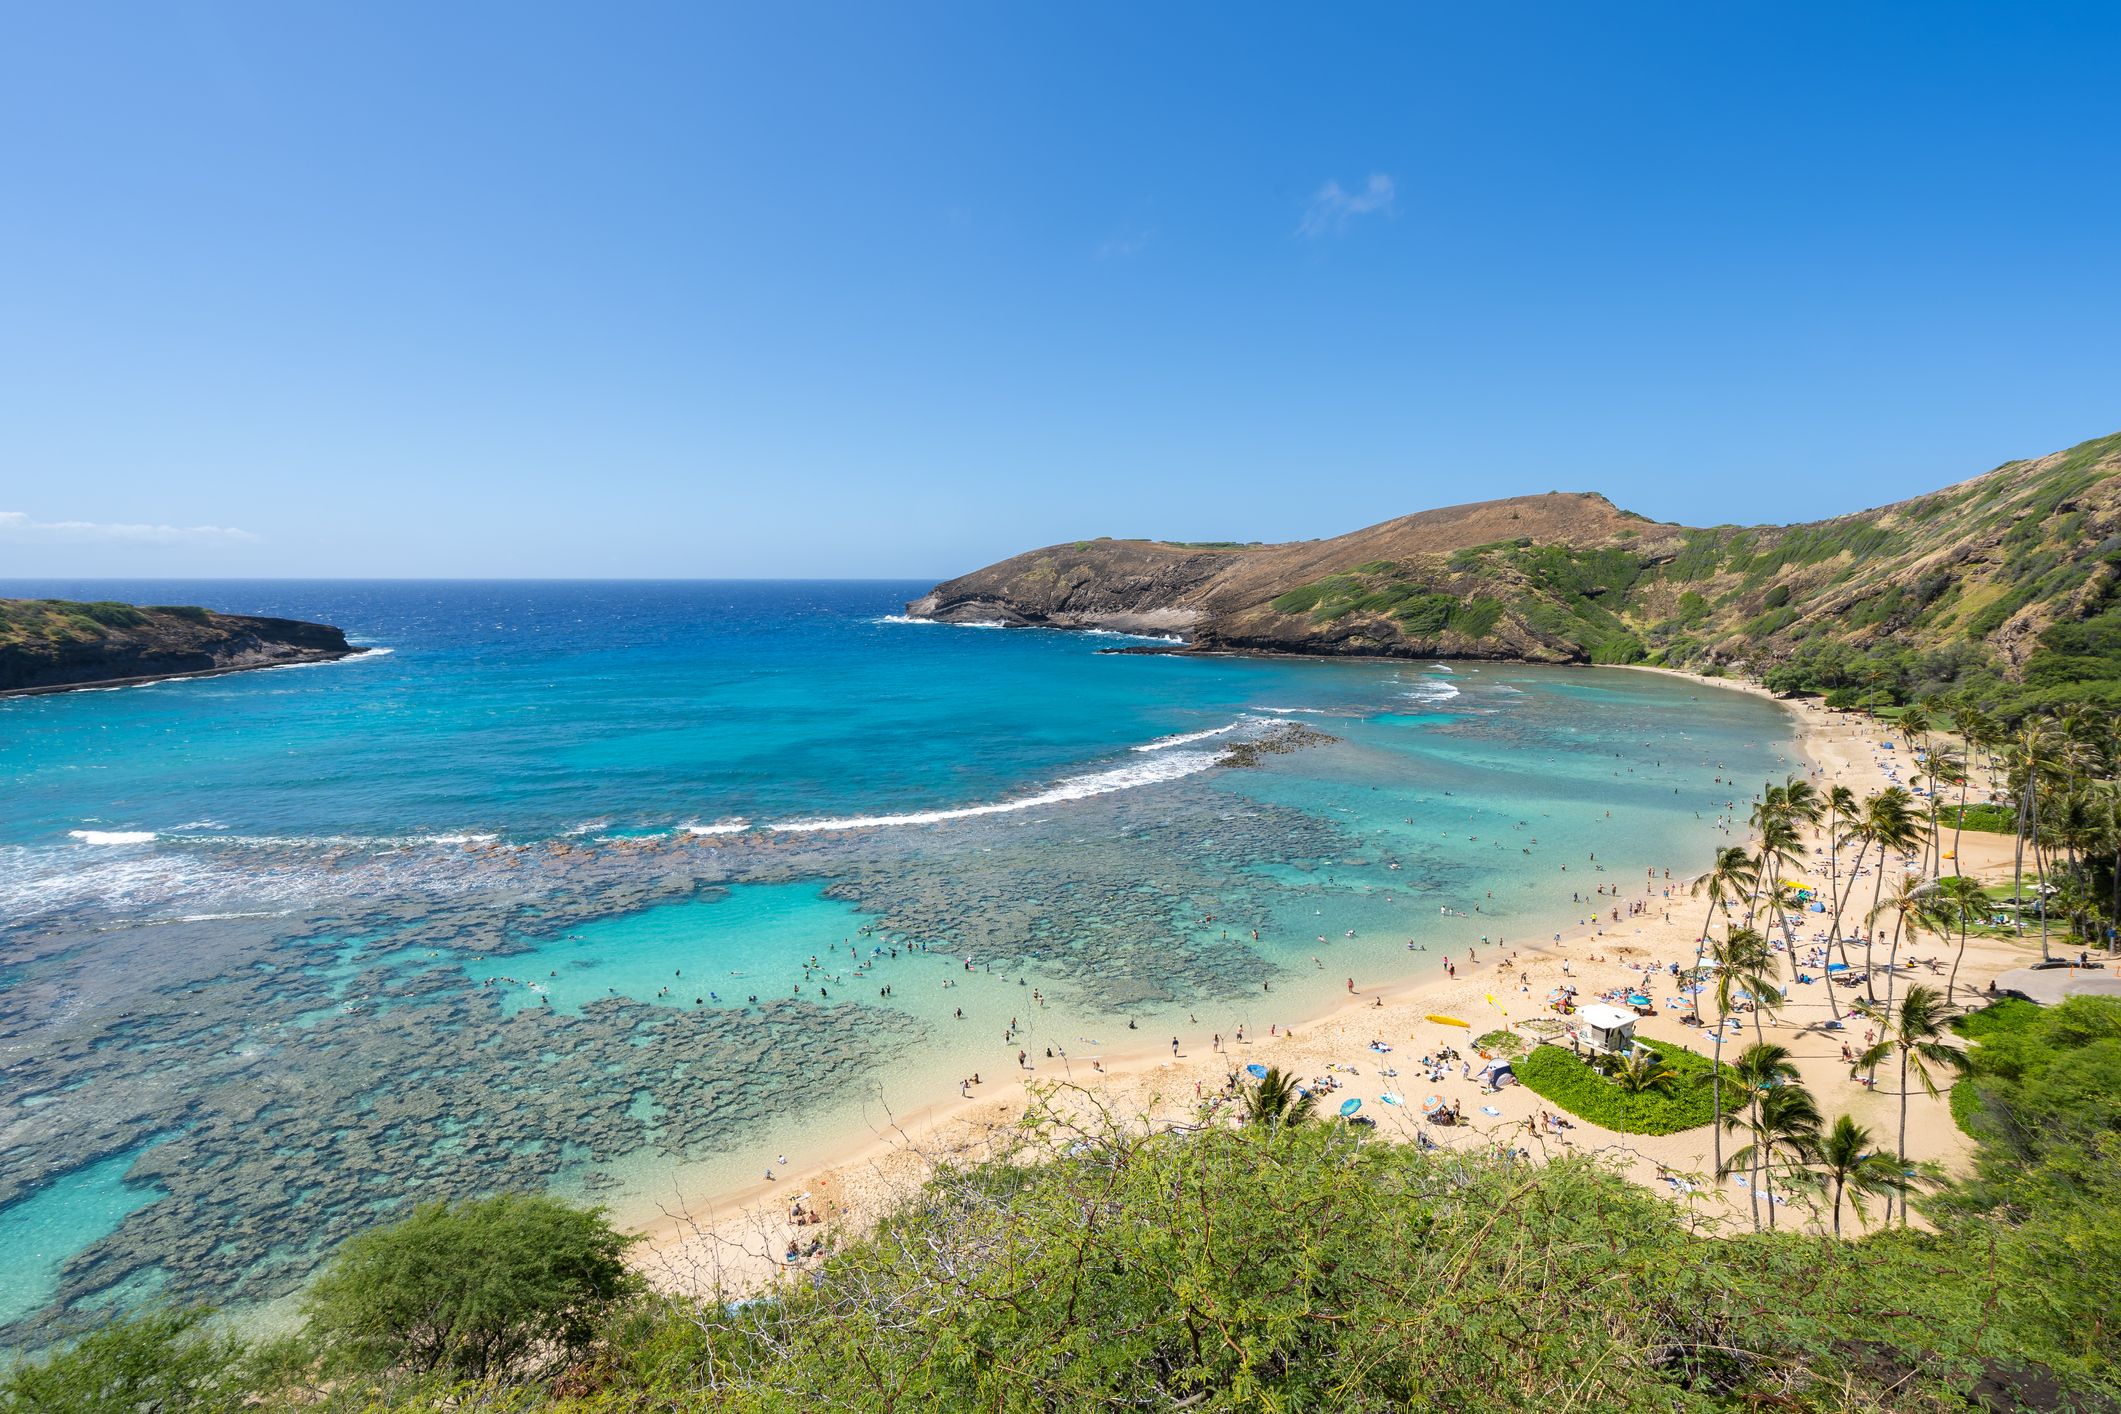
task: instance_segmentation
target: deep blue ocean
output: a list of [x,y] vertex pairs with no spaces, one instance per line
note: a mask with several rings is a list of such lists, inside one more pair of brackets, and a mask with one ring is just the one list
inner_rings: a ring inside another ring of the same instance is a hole
[[0,582],[0,594],[178,603],[333,622],[368,652],[341,663],[0,702],[0,1036],[8,1079],[0,1145],[0,1345],[31,1345],[102,1307],[170,1297],[265,1311],[286,1300],[334,1242],[413,1199],[539,1185],[636,1213],[744,1172],[880,1102],[917,1103],[969,1067],[1010,1068],[1018,1045],[1095,1047],[1126,1026],[1206,1030],[1258,1015],[1263,984],[1296,1006],[1329,946],[1332,971],[1376,977],[1410,969],[1409,950],[1541,931],[1569,913],[1555,870],[1696,865],[1712,819],[1786,767],[1790,731],[1772,703],[1634,671],[1124,655],[1115,636],[909,623],[896,616],[925,582]]

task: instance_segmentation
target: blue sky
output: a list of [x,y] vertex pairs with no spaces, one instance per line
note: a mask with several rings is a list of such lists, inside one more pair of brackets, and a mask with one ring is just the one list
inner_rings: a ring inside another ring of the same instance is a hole
[[1550,489],[1597,489],[1653,517],[1703,523],[1818,517],[1885,501],[2121,428],[2121,6],[2050,4],[757,5],[275,4],[12,5],[0,28],[0,575],[949,575],[1027,546],[1097,534],[1243,539],[1321,537],[1425,506]]

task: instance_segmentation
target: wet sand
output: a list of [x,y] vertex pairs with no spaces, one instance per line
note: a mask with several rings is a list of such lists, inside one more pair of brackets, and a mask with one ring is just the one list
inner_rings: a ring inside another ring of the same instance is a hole
[[[1616,1134],[1580,1120],[1553,1136],[1540,1121],[1553,1106],[1520,1085],[1487,1094],[1455,1064],[1433,1085],[1418,1063],[1425,1053],[1453,1046],[1480,1067],[1472,1039],[1502,1025],[1555,1017],[1546,1002],[1551,989],[1571,983],[1586,1003],[1612,987],[1636,988],[1671,962],[1690,966],[1707,905],[1687,891],[1715,848],[1743,841],[1743,829],[1705,824],[1696,855],[1637,874],[1556,873],[1556,897],[1589,882],[1615,890],[1581,906],[1583,922],[1538,942],[1454,952],[1455,976],[1445,975],[1441,952],[1409,952],[1404,975],[1358,978],[1338,1006],[1215,1040],[1209,1028],[1140,1037],[1138,1044],[1065,1059],[1034,1053],[1027,1069],[983,1074],[984,1084],[906,1114],[871,1116],[866,1129],[840,1138],[790,1131],[793,1165],[739,1187],[675,1203],[646,1232],[635,1261],[659,1287],[696,1293],[755,1290],[793,1271],[781,1256],[789,1244],[830,1243],[860,1230],[913,1192],[938,1162],[972,1160],[1001,1150],[1037,1088],[1063,1113],[1097,1109],[1151,1123],[1192,1122],[1234,1069],[1257,1061],[1333,1087],[1321,1096],[1321,1115],[1356,1097],[1381,1136],[1411,1142],[1418,1131],[1448,1147],[1505,1147],[1533,1154],[1593,1151],[1609,1156],[1645,1186],[1685,1202],[1704,1225],[1751,1226],[1751,1194],[1734,1179],[1715,1180],[1710,1126],[1659,1137]],[[1841,1045],[1862,1051],[1867,1023],[1859,1017],[1833,1032],[1826,982],[1794,986],[1779,1018],[1764,1025],[1765,1038],[1789,1047],[1827,1117],[1849,1112],[1888,1147],[1898,1130],[1897,1073],[1882,1067],[1874,1090],[1851,1078]],[[1876,724],[1806,702],[1788,702],[1805,768],[1821,788],[1843,783],[1862,795],[1888,785],[1907,750]],[[1955,1167],[1970,1150],[1944,1103],[1915,1090],[1908,1107],[1908,1150],[1913,1159]],[[1712,1049],[1709,1028],[1683,1025],[1678,984],[1666,972],[1647,987],[1658,1013],[1639,1022],[1638,1035],[1700,1051]],[[2037,941],[1971,940],[1958,978],[1962,1006],[1998,974],[2038,956]],[[1963,871],[1990,879],[2010,876],[2010,839],[1968,832],[1958,852]],[[1956,944],[1925,937],[1899,979],[1943,986]],[[1453,1128],[1423,1124],[1420,1101],[1433,1093],[1459,1105],[1466,1122]],[[1775,1209],[1778,1225],[1824,1227],[1828,1218],[1795,1199]],[[1874,876],[1866,872],[1850,894],[1844,923],[1852,933],[1869,907]],[[1831,915],[1807,913],[1796,933],[1800,953],[1824,937]],[[1756,1039],[1751,1015],[1724,1043],[1727,1057]],[[1769,694],[1736,680],[1698,678],[1706,687]],[[1858,985],[1836,989],[1842,1012],[1865,994]],[[1823,840],[1814,838],[1816,881],[1828,878]],[[823,1221],[790,1223],[797,1201]],[[1464,1029],[1430,1021],[1431,1014],[1461,1018]]]

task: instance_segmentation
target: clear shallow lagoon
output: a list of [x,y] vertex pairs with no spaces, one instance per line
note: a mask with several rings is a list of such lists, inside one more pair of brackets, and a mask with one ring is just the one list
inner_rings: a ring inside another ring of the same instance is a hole
[[[64,1312],[159,1291],[244,1308],[285,1296],[335,1241],[414,1199],[542,1184],[644,1216],[875,1118],[952,1093],[956,1076],[1010,1071],[1018,1047],[1085,1055],[1128,1036],[1287,1020],[1357,977],[1413,971],[1408,949],[1527,935],[1574,916],[1560,865],[1694,868],[1712,843],[1705,822],[1785,768],[1789,725],[1771,703],[1640,672],[1116,656],[1109,637],[893,622],[922,584],[43,583],[0,583],[0,593],[172,602],[327,620],[383,652],[339,664],[0,703],[0,1020],[8,1084],[0,1126],[0,1282],[0,1345],[38,1340]],[[1324,736],[1241,768],[1216,765],[1223,749],[1296,722]]]

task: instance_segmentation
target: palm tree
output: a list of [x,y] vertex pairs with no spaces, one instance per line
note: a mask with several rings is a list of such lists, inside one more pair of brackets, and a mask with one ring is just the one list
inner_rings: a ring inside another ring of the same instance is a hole
[[[1933,1099],[1940,1093],[1931,1067],[1957,1074],[1967,1069],[1967,1059],[1961,1051],[1945,1043],[1946,1025],[1952,1013],[1944,998],[1925,983],[1911,986],[1896,1009],[1866,1008],[1866,1013],[1880,1024],[1881,1039],[1857,1059],[1858,1068],[1873,1068],[1897,1051],[1900,1059],[1900,1105],[1898,1151],[1902,1173],[1907,1171],[1906,1138],[1910,1074]],[[1902,1227],[1906,1226],[1906,1204],[1902,1204]]]
[[1615,1065],[1610,1074],[1611,1081],[1625,1093],[1669,1095],[1677,1084],[1678,1074],[1653,1050],[1639,1045]]
[[[1938,827],[1941,792],[1952,783],[1965,781],[1965,769],[1962,757],[1948,745],[1931,746],[1925,759],[1922,773],[1929,803],[1928,820],[1928,848],[1925,858],[1930,862],[1926,872],[1941,873],[1941,833]],[[1955,840],[1954,856],[1956,865],[1957,844]]]
[[[1718,850],[1710,871],[1694,881],[1691,891],[1696,894],[1707,892],[1709,908],[1697,942],[1697,953],[1694,967],[1697,985],[1703,955],[1708,946],[1708,932],[1718,907],[1722,907],[1729,923],[1729,900],[1749,894],[1758,875],[1757,866],[1753,858],[1742,846],[1728,846]],[[1699,990],[1693,993],[1695,1021],[1700,1022]]]
[[[1920,821],[1913,810],[1913,797],[1902,787],[1890,786],[1866,799],[1850,833],[1859,842],[1858,865],[1869,846],[1877,845],[1878,857],[1871,917],[1876,917],[1881,900],[1887,859],[1892,853],[1906,854],[1922,838]],[[1867,929],[1865,940],[1865,987],[1867,1000],[1876,1001],[1871,975],[1871,963],[1876,929]],[[1855,877],[1852,873],[1850,884],[1852,891]]]
[[[1742,1115],[1723,1116],[1720,1111],[1720,1093],[1716,1124],[1719,1140],[1716,1164],[1719,1177],[1726,1176],[1742,1165],[1756,1169],[1761,1161],[1771,1155],[1773,1144],[1763,1144],[1764,1131],[1759,1112],[1765,1096],[1782,1087],[1794,1087],[1799,1073],[1787,1047],[1758,1041],[1743,1052],[1732,1067],[1756,1118],[1749,1125]],[[1720,1153],[1720,1134],[1724,1129],[1752,1128],[1756,1141],[1726,1159]],[[1755,1229],[1760,1227],[1760,1184],[1756,1178],[1749,1183]],[[1816,1105],[1813,1110],[1813,1128],[1817,1126]]]
[[1848,961],[1842,927],[1842,899],[1839,885],[1838,862],[1839,850],[1843,841],[1842,824],[1856,816],[1858,807],[1854,792],[1846,785],[1836,785],[1825,795],[1830,871],[1829,893],[1832,903],[1832,940],[1845,967]]
[[1940,933],[1944,931],[1943,913],[1938,904],[1938,885],[1936,881],[1904,874],[1896,883],[1892,893],[1883,899],[1868,920],[1875,933],[1881,914],[1892,913],[1895,923],[1888,956],[1888,991],[1883,1005],[1890,1010],[1897,979],[1897,953],[1904,934],[1911,946],[1923,926],[1934,926]]
[[2048,937],[2048,911],[2045,898],[2045,872],[2042,864],[2039,831],[2039,788],[2044,777],[2053,775],[2061,749],[2060,737],[2044,723],[2028,718],[2008,740],[2007,760],[2014,778],[2017,807],[2014,856],[2014,911],[2017,915],[2016,927],[2022,936],[2022,883],[2024,856],[2028,840],[2032,845],[2036,874],[2036,888],[2041,904],[2041,947],[2043,960],[2051,960]]
[[1832,1231],[1837,1238],[1841,1233],[1841,1211],[1845,1195],[1859,1219],[1867,1219],[1863,1197],[1904,1192],[1911,1182],[1902,1171],[1902,1164],[1892,1156],[1875,1150],[1873,1134],[1847,1114],[1837,1117],[1832,1127],[1819,1137],[1810,1162],[1817,1171],[1813,1180],[1832,1192]]
[[1988,901],[1985,890],[1975,879],[1956,873],[1937,880],[1936,915],[1945,928],[1956,927],[1958,932],[1958,947],[1948,981],[1946,999],[1948,1005],[1955,1004],[1956,977],[1962,963],[1971,923],[1985,913]]
[[1742,989],[1753,1004],[1757,1042],[1764,1042],[1763,1018],[1779,1011],[1783,1000],[1772,952],[1765,938],[1755,930],[1741,927],[1728,930],[1726,939],[1713,956],[1718,968],[1716,989],[1720,1015],[1728,1015],[1737,991]]
[[[1729,1156],[1725,1171],[1750,1164],[1754,1171],[1756,1231],[1761,1198],[1765,1198],[1769,1229],[1775,1228],[1773,1177],[1777,1165],[1795,1170],[1811,1162],[1818,1150],[1821,1115],[1814,1097],[1801,1085],[1785,1082],[1757,1094],[1752,1106],[1751,1143]],[[1730,1122],[1735,1129],[1743,1122],[1735,1115]]]
[[1311,1118],[1316,1104],[1316,1096],[1301,1089],[1293,1077],[1286,1075],[1277,1067],[1269,1067],[1266,1073],[1246,1093],[1246,1119],[1248,1123],[1270,1130],[1297,1126]]
[[1961,872],[1958,863],[1969,782],[1973,774],[1976,748],[1985,746],[1993,739],[1996,729],[1990,718],[1976,706],[1964,703],[1955,711],[1964,750],[1964,764],[1960,780],[1959,811],[1954,823],[1954,874]]

